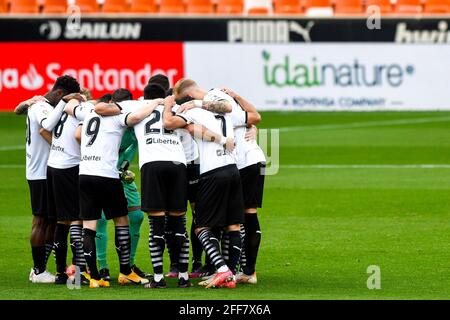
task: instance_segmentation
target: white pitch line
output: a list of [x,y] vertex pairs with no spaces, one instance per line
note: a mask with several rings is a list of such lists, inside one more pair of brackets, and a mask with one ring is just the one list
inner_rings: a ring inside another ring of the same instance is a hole
[[357,128],[376,127],[381,126],[402,125],[417,124],[437,122],[443,122],[450,121],[450,117],[427,117],[425,118],[407,119],[403,119],[380,121],[376,121],[356,122],[344,124],[332,124],[326,125],[306,126],[284,127],[279,128],[279,132],[305,131],[323,130],[344,129]]
[[14,146],[4,146],[0,147],[0,151],[6,151],[19,150],[23,150],[25,149],[25,145],[16,145]]
[[450,164],[397,164],[399,165],[391,164],[330,164],[322,164],[300,165],[280,165],[280,169],[450,169]]
[[[280,165],[279,167],[282,169],[450,169],[450,164],[311,164],[307,165],[295,164],[289,165]],[[0,169],[6,169],[25,168],[25,164],[4,164],[0,165]],[[134,164],[130,166],[134,169],[138,169],[138,166]]]

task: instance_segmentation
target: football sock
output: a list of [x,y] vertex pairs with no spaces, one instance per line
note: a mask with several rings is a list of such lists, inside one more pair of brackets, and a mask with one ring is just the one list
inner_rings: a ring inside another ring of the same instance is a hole
[[140,228],[143,221],[144,215],[142,211],[140,210],[136,210],[128,213],[129,222],[129,226],[131,242],[130,261],[130,265],[134,265],[135,263],[135,258],[138,245],[140,238]]
[[98,261],[100,270],[103,269],[109,269],[109,267],[107,261],[107,248],[108,238],[107,221],[103,213],[102,214],[102,218],[97,221],[96,236],[95,241]]
[[46,266],[48,262],[48,260],[53,250],[53,239],[52,241],[45,244],[45,256],[44,265]]
[[229,256],[229,241],[230,241],[228,233],[224,233],[224,234],[221,241],[221,249],[222,255],[227,264],[228,264]]
[[129,226],[115,226],[115,245],[117,254],[118,254],[120,266],[120,272],[125,275],[129,275],[131,273],[130,258],[130,235]]
[[84,255],[87,265],[89,269],[91,279],[100,280],[100,276],[98,271],[97,264],[96,247],[95,243],[96,231],[87,228],[83,228],[83,247]]
[[83,248],[82,229],[82,225],[78,224],[76,225],[71,225],[70,228],[70,243],[74,259],[73,260],[73,264],[79,267],[81,272],[87,271],[86,270],[86,262],[84,256]]
[[246,264],[243,270],[245,274],[250,275],[255,272],[256,264],[257,257],[261,240],[261,234],[260,227],[258,219],[256,212],[255,214],[245,214],[245,234],[246,232],[244,243],[245,247],[246,259]]
[[245,235],[246,235],[244,223],[240,225],[240,229],[242,248],[241,255],[239,263],[241,272],[246,266],[246,261],[245,242]]
[[208,229],[203,229],[198,233],[198,237],[206,253],[206,255],[210,257],[211,263],[218,269],[222,267],[227,266],[223,258],[220,253],[220,248],[218,240],[214,236],[212,232]]
[[230,270],[235,274],[237,269],[237,265],[238,265],[241,253],[242,243],[240,231],[230,231],[226,233],[226,234],[229,239],[229,258],[227,262],[227,264]]
[[172,254],[178,263],[178,271],[182,273],[187,272],[188,268],[189,258],[189,241],[186,230],[186,216],[185,215],[181,216],[168,216],[168,225],[171,229],[173,235],[172,246]]
[[[165,240],[164,236],[165,232],[165,216],[148,216],[150,228],[149,237],[149,248],[153,269],[155,274],[163,274],[163,254],[165,246]],[[155,278],[156,282],[158,280]]]
[[34,270],[36,275],[41,273],[45,271],[46,270],[45,265],[46,247],[44,246],[36,246],[32,247],[32,256],[34,264]]
[[172,223],[172,220],[170,220],[168,215],[166,215],[165,218],[165,231],[164,233],[166,242],[166,246],[167,248],[170,261],[170,269],[178,267],[177,266],[177,262],[176,255],[174,255],[173,248],[173,229],[170,224]]
[[55,230],[54,241],[54,248],[56,264],[56,272],[61,274],[65,272],[66,268],[67,252],[67,243],[69,231],[70,226],[69,225],[57,223]]
[[[192,263],[194,268],[202,267],[201,266],[202,256],[203,250],[202,246],[196,234],[195,233],[196,226],[194,221],[192,221],[190,232],[191,245],[192,249]],[[195,212],[193,209],[193,214],[194,216]]]

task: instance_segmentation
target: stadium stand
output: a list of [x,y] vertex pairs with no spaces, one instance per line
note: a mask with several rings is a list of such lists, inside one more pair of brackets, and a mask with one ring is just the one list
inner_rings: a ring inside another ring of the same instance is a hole
[[181,14],[186,12],[185,4],[184,4],[183,0],[160,0],[160,3],[159,12],[163,14]]
[[217,5],[217,13],[222,14],[242,14],[243,12],[243,7],[244,5],[242,0],[218,0]]
[[66,13],[67,9],[67,1],[65,0],[44,0],[43,5],[43,13],[48,14],[62,14]]
[[102,7],[102,12],[109,13],[113,13],[128,12],[129,10],[129,4],[127,0],[105,0],[105,1]]
[[361,14],[363,11],[363,4],[362,6],[361,0],[335,0],[335,8],[334,12],[337,14]]
[[393,6],[390,0],[367,0],[365,1],[366,7],[366,11],[369,10],[369,14],[372,12],[370,7],[373,6],[377,6],[375,7],[380,13],[384,14],[388,14],[393,12]]
[[68,0],[0,0],[0,14],[36,14],[40,12],[44,14],[66,14],[69,4],[73,3],[79,7],[81,13],[118,13],[127,12],[131,13],[166,14],[181,14],[185,13],[197,15],[207,14],[232,15],[295,15],[324,17],[344,15],[362,15],[374,13],[379,10],[382,14],[405,15],[430,14],[450,15],[450,0]]
[[99,11],[99,5],[96,0],[76,0],[75,3],[80,9],[80,12],[85,13],[95,13]]
[[422,11],[422,5],[421,0],[397,0],[397,2],[395,6],[395,12],[398,14],[414,14],[421,13]]
[[274,13],[277,14],[299,14],[303,13],[303,8],[299,0],[274,0]]
[[424,13],[431,14],[446,14],[450,13],[450,0],[427,0],[424,7]]
[[187,0],[187,5],[186,7],[187,13],[196,14],[210,14],[214,13],[214,6],[211,0]]
[[39,11],[39,6],[36,0],[13,0],[15,1],[11,1],[10,12],[13,13],[21,14],[34,13],[38,13]]
[[246,0],[244,3],[244,14],[251,15],[266,15],[271,14],[273,13],[272,6],[272,0]]

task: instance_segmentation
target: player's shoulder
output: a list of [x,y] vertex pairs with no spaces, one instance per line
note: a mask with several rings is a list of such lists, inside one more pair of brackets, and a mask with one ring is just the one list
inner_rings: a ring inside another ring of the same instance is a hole
[[225,100],[229,101],[231,97],[224,92],[217,88],[212,88],[214,89],[209,90],[205,96],[204,99],[206,101],[210,101]]
[[123,101],[115,103],[121,108],[123,112],[131,112],[140,107],[148,103],[148,100],[125,100]]

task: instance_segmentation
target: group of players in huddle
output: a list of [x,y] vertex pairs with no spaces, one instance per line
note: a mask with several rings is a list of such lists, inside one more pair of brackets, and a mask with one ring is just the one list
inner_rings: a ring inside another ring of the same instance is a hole
[[[255,268],[261,237],[257,211],[262,205],[264,182],[265,156],[256,141],[256,125],[262,120],[255,107],[241,96],[227,88],[205,91],[190,79],[181,79],[171,89],[167,77],[159,73],[150,78],[141,98],[135,100],[127,89],[120,89],[95,100],[87,89],[82,89],[75,78],[65,75],[58,78],[49,92],[20,103],[14,112],[27,115],[26,152],[26,176],[29,185],[33,218],[32,230],[30,239],[34,264],[29,276],[30,282],[64,284],[73,280],[75,272],[81,282],[93,288],[110,286],[110,275],[106,258],[107,246],[107,220],[113,220],[115,227],[115,246],[120,263],[119,284],[142,284],[146,288],[166,288],[163,270],[163,254],[167,246],[170,259],[170,271],[165,277],[178,277],[178,287],[184,288],[192,286],[189,278],[204,278],[199,284],[207,288],[216,287],[235,288],[237,283],[257,284]],[[149,222],[149,249],[154,275],[143,272],[134,262],[143,216],[147,214]],[[134,173],[128,169],[138,149],[141,184],[140,196],[134,181]],[[186,213],[188,200],[193,214],[190,238],[186,229]],[[47,271],[47,260],[53,250],[56,263],[56,276]],[[67,268],[68,237],[72,254],[72,265]],[[192,271],[188,273],[190,240],[192,245]],[[202,251],[207,256],[202,264]]]

